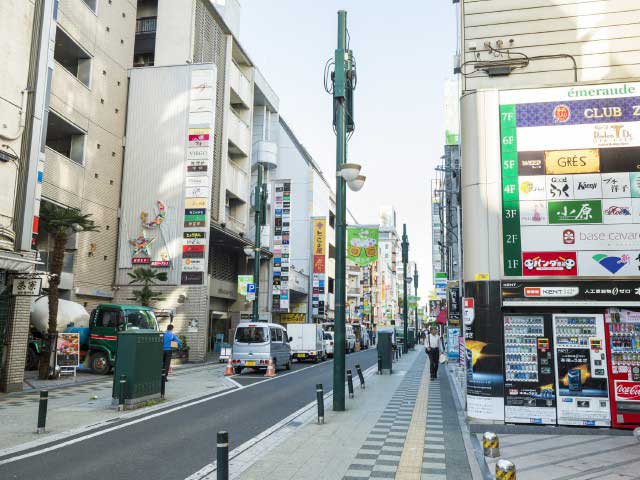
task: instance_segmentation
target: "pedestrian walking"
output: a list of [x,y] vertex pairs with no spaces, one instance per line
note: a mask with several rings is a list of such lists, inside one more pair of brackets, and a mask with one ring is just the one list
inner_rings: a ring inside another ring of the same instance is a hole
[[177,342],[178,348],[181,348],[182,343],[178,336],[173,332],[174,326],[171,324],[169,324],[164,335],[163,352],[163,368],[168,380],[168,376],[171,362],[173,349],[172,342]]
[[437,373],[439,365],[440,360],[439,359],[441,351],[444,351],[443,345],[441,337],[438,333],[438,329],[435,327],[431,327],[430,332],[426,338],[426,344],[425,349],[428,355],[430,360],[431,374],[431,380],[435,380],[437,377]]

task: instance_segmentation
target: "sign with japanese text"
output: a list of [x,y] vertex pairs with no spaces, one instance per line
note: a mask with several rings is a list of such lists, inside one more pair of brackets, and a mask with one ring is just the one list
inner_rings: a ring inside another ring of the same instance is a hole
[[500,93],[500,124],[502,191],[502,235],[503,271],[505,277],[615,277],[622,278],[640,275],[640,128],[640,82],[604,85],[504,91]]
[[359,266],[365,266],[370,264],[378,259],[379,230],[377,226],[365,226],[357,225],[347,227],[347,258]]
[[42,278],[38,277],[16,277],[13,279],[13,283],[12,294],[15,296],[39,296],[40,294],[42,283]]
[[326,252],[326,218],[318,218],[313,220],[313,256],[324,256]]

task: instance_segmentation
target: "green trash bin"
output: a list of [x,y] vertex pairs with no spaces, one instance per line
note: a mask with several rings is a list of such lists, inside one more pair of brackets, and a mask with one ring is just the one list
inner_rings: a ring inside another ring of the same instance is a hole
[[115,403],[117,404],[120,392],[122,374],[126,380],[124,384],[124,396],[125,406],[130,407],[146,401],[160,398],[162,367],[163,343],[163,333],[153,330],[136,330],[118,333],[117,352],[113,383],[112,394]]
[[416,340],[415,339],[415,330],[413,327],[409,327],[408,332],[408,347],[413,350],[415,347]]
[[393,334],[392,331],[387,331],[379,329],[377,336],[377,345],[378,353],[381,357],[381,367],[382,373],[389,372],[387,373],[392,373],[393,352],[392,337]]

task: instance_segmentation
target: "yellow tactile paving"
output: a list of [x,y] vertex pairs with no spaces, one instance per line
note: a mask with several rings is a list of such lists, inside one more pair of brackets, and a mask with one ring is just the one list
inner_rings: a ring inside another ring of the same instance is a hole
[[395,478],[402,480],[420,480],[423,461],[423,452],[426,426],[429,386],[429,367],[427,364],[423,371],[421,382],[412,416],[411,421],[404,445],[400,461]]

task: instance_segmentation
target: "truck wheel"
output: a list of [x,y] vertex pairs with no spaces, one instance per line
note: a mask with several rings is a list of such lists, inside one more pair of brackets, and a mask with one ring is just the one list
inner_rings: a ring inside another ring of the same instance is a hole
[[26,370],[34,370],[38,368],[39,362],[39,356],[37,352],[32,348],[28,348],[26,356],[25,369]]
[[109,361],[107,355],[103,352],[99,351],[92,354],[90,364],[91,369],[95,374],[104,375],[108,374],[110,369]]
[[286,371],[287,370],[291,370],[292,364],[292,363],[291,359],[289,359],[285,366]]

